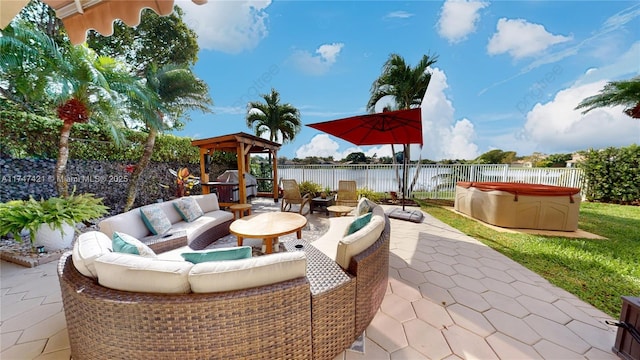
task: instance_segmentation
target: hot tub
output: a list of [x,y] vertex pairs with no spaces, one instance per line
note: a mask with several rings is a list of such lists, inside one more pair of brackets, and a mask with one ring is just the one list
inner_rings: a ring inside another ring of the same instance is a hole
[[567,231],[576,231],[578,227],[578,217],[581,198],[579,188],[562,187],[547,185],[500,182],[457,182],[454,206],[455,210],[487,223],[501,227]]

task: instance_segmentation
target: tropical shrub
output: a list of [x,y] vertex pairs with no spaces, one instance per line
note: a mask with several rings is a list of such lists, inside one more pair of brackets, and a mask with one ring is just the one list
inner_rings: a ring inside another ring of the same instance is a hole
[[307,193],[309,193],[313,196],[317,196],[322,190],[323,189],[321,185],[317,183],[310,181],[304,181],[299,184],[299,187],[301,195],[303,195]]
[[382,193],[373,191],[374,190],[365,187],[357,189],[358,198],[359,197],[365,197],[370,200],[374,202],[380,202],[381,200],[384,196]]
[[628,147],[618,148],[609,148],[598,150],[589,150],[583,153],[585,160],[578,165],[584,170],[586,185],[586,196],[588,200],[611,203],[630,204],[640,204],[640,146],[634,144]]

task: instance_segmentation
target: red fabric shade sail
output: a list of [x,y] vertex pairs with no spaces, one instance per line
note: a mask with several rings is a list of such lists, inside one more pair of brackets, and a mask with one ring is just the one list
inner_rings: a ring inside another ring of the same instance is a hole
[[415,109],[392,111],[362,115],[307,125],[308,126],[335,136],[357,145],[412,144],[423,144],[422,133],[421,108],[413,108]]

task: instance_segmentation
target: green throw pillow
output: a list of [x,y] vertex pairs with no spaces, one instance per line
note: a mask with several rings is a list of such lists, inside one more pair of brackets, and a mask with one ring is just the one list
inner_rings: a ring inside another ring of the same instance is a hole
[[186,222],[191,222],[204,215],[204,213],[194,198],[190,197],[183,197],[173,202],[173,205],[178,212],[181,216]]
[[372,213],[367,213],[365,214],[360,216],[355,219],[349,226],[346,231],[345,236],[352,234],[356,232],[364,227],[370,222],[372,215]]
[[139,240],[130,235],[123,233],[118,232],[114,232],[112,239],[112,247],[114,252],[126,253],[144,256],[145,257],[157,257],[154,251],[150,248]]
[[215,261],[234,260],[250,258],[252,257],[252,250],[251,246],[240,246],[242,247],[224,248],[215,249],[204,252],[200,252],[182,253],[181,255],[185,260],[195,264],[204,262]]
[[161,235],[167,232],[171,227],[171,223],[164,212],[159,206],[155,205],[143,206],[145,207],[140,208],[141,216],[143,221],[149,230],[155,235]]

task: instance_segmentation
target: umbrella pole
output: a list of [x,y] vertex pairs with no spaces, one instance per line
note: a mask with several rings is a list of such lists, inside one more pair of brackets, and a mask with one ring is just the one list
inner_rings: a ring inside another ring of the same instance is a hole
[[403,145],[403,153],[404,151],[403,160],[403,187],[402,210],[405,211],[405,201],[407,194],[407,177],[408,173],[407,164],[408,162],[407,157],[409,156],[409,152],[408,145],[404,144],[406,145]]

